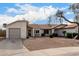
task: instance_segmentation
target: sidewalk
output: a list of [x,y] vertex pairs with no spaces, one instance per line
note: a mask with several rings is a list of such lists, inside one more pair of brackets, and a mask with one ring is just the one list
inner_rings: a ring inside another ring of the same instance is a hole
[[[63,47],[61,48],[56,48],[46,49],[34,51],[33,51],[29,53],[33,56],[66,56],[64,55],[68,56],[70,52],[70,55],[73,55],[71,54],[72,52],[74,56],[74,52],[76,56],[76,51],[77,52],[79,52],[79,47]],[[77,53],[78,56],[79,54],[79,53]]]

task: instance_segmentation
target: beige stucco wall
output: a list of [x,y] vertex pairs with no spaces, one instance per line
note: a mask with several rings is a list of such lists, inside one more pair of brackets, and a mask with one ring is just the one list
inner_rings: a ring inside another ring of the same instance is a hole
[[12,24],[7,26],[6,29],[6,38],[10,38],[8,37],[9,33],[8,30],[9,32],[9,28],[20,28],[21,30],[21,38],[26,38],[27,36],[27,24],[29,23],[22,21],[20,22],[16,22]]

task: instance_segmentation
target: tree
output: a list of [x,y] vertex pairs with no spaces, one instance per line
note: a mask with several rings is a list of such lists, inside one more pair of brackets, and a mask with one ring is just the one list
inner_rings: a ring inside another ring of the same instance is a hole
[[52,16],[49,16],[48,19],[48,24],[51,28]]
[[58,10],[56,14],[56,16],[62,18],[66,21],[70,23],[74,23],[77,24],[78,28],[78,34],[77,38],[79,39],[79,3],[74,4],[70,5],[69,9],[73,11],[71,12],[73,12],[75,16],[75,20],[77,21],[73,22],[71,21],[64,16],[64,11]]

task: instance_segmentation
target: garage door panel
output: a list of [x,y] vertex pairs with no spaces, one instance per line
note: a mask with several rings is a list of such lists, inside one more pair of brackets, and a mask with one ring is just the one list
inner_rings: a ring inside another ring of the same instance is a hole
[[12,39],[19,39],[20,37],[20,33],[21,35],[20,30],[20,28],[10,28],[9,31],[9,38]]

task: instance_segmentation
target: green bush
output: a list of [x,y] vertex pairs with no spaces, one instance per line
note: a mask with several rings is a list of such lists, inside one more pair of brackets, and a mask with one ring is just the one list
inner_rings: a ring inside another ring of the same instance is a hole
[[77,33],[73,33],[73,37],[74,37],[79,34]]
[[51,35],[54,37],[58,37],[58,34],[54,33]]
[[50,39],[51,38],[55,37],[52,35],[54,34],[50,35]]
[[67,38],[73,38],[73,33],[67,33]]

